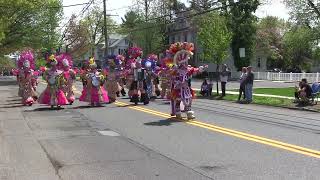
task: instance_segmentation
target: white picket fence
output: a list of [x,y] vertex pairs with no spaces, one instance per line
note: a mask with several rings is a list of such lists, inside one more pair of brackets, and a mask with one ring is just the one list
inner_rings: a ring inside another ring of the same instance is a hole
[[263,72],[254,72],[255,78],[255,80],[262,80],[279,81],[294,82],[299,81],[304,78],[306,78],[308,82],[319,82],[320,80],[320,74],[319,72],[315,73],[281,73]]

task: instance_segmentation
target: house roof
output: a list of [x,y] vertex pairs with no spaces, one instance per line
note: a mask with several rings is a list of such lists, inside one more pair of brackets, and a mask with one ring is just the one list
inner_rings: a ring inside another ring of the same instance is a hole
[[[127,35],[115,34],[110,34],[109,37],[109,47],[114,47],[118,45],[123,39],[127,37]],[[104,46],[101,48],[105,48],[105,44]]]

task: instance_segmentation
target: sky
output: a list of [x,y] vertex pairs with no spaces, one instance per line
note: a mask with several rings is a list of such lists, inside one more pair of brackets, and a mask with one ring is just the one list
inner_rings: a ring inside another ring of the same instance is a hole
[[[266,4],[259,7],[256,13],[256,15],[260,18],[267,16],[267,15],[276,16],[283,19],[287,20],[289,18],[288,11],[284,4],[283,5],[282,0],[268,0],[270,4]],[[123,17],[126,12],[133,4],[133,0],[107,0],[107,8],[108,14],[113,15],[111,16],[117,23],[121,23],[121,17]],[[68,21],[68,20],[72,14],[72,13],[79,14],[83,8],[85,6],[83,5],[83,6],[64,7],[64,22]],[[91,0],[63,0],[63,5],[65,6],[75,4],[79,4],[88,2]],[[102,1],[103,0],[94,0],[95,4],[102,6],[103,6]],[[183,2],[187,2],[187,0],[180,0]]]

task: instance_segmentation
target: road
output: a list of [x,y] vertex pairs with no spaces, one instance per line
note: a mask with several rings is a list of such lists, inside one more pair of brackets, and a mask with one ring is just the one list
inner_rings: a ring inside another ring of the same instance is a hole
[[[196,99],[192,105],[197,117],[195,121],[180,121],[173,119],[168,115],[169,107],[166,101],[158,99],[147,106],[132,106],[125,97],[116,103],[97,108],[89,108],[86,103],[78,102],[61,110],[49,110],[46,106],[36,105],[29,107],[22,107],[17,96],[17,87],[7,80],[0,82],[0,104],[0,179],[38,180],[90,180],[115,180],[149,180],[153,179],[174,180],[205,180],[209,179],[222,180],[318,180],[320,176],[320,143],[320,115],[316,113],[306,112],[252,105],[242,105],[230,102],[201,99]],[[42,84],[37,89],[41,92],[46,85]],[[77,83],[77,89],[81,91],[81,85]]]

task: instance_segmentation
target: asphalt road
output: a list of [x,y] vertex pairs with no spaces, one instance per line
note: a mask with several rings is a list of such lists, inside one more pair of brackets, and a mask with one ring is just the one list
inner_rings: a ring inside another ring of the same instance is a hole
[[[147,106],[132,106],[127,98],[121,99],[117,103],[97,108],[89,108],[86,103],[78,102],[61,110],[49,110],[46,106],[36,105],[29,107],[21,107],[17,95],[17,87],[11,83],[0,82],[0,104],[0,179],[42,179],[85,180],[89,179],[102,180],[106,179],[129,180],[133,179],[142,180],[158,179],[169,180],[196,180],[201,179],[236,180],[318,180],[320,176],[320,135],[320,115],[316,113],[306,112],[252,105],[242,105],[230,102],[201,99],[196,99],[193,104],[193,109],[196,113],[196,121],[180,121],[169,118],[169,106],[166,101],[158,99]],[[38,89],[41,93],[45,85],[41,84]],[[77,89],[81,91],[81,85],[77,83]]]

